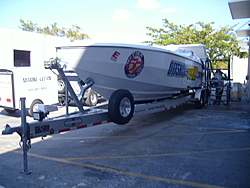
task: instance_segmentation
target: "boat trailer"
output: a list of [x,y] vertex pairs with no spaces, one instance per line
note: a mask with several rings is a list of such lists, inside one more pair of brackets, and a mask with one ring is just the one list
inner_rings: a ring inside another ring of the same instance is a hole
[[[2,132],[3,135],[12,134],[16,132],[20,135],[22,144],[23,154],[23,166],[24,168],[22,172],[27,175],[31,173],[28,169],[28,160],[27,153],[31,146],[31,139],[38,137],[46,137],[47,135],[51,135],[68,131],[75,130],[107,123],[112,122],[119,124],[126,124],[132,117],[150,114],[175,108],[190,102],[194,102],[197,109],[198,108],[203,108],[205,101],[204,97],[205,95],[205,88],[201,88],[190,92],[181,94],[170,99],[159,101],[155,101],[150,103],[136,104],[134,106],[133,100],[130,99],[130,92],[126,90],[118,90],[113,98],[119,96],[121,99],[118,105],[116,100],[112,100],[112,95],[109,101],[110,102],[100,106],[83,109],[81,98],[81,96],[76,96],[62,69],[55,66],[66,85],[66,98],[69,92],[79,110],[79,112],[69,113],[68,108],[68,100],[66,100],[66,111],[65,115],[51,118],[46,118],[49,113],[51,106],[47,105],[39,105],[38,111],[34,113],[33,119],[37,121],[27,123],[26,118],[25,98],[21,98],[21,126],[13,127],[7,124]],[[90,79],[85,82],[86,86],[83,88],[83,92],[94,84],[93,80]],[[108,109],[100,108],[108,105]],[[126,96],[122,98],[121,96]]]

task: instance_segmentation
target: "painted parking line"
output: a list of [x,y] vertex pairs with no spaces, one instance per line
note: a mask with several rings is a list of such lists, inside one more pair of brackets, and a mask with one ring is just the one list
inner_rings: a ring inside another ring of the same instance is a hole
[[[131,176],[158,181],[166,182],[168,183],[172,183],[189,186],[207,188],[223,188],[219,186],[210,185],[194,182],[185,181],[181,180],[176,180],[172,179],[164,178],[153,176],[131,172],[119,170],[111,168],[103,167],[96,165],[82,163],[69,160],[60,158],[51,157],[45,156],[29,153],[28,155],[34,157],[47,160],[64,163],[74,165],[91,168],[115,173],[122,174],[126,175]],[[10,151],[15,153],[22,154],[22,152],[10,150],[5,148],[0,148],[0,150]]]
[[243,151],[249,151],[250,149],[250,148],[236,148],[232,149],[222,149],[216,150],[198,151],[190,152],[178,153],[174,153],[156,154],[139,155],[123,156],[112,156],[94,157],[87,157],[69,158],[65,158],[63,159],[70,160],[86,160],[103,159],[108,159],[125,158],[140,158],[157,157],[174,156],[187,155],[196,154],[213,153],[226,152]]

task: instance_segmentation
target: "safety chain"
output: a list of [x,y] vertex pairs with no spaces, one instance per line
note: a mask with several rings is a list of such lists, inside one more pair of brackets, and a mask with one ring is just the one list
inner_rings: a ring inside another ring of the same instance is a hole
[[22,136],[22,132],[21,129],[20,131],[21,127],[17,130],[17,132],[21,138],[21,140],[19,142],[19,146],[22,147],[23,145],[23,141],[26,136],[27,136],[27,140],[26,144],[27,148],[27,152],[30,148],[31,150],[31,142],[30,131],[30,127],[28,123],[27,124],[27,132],[23,135],[25,136]]

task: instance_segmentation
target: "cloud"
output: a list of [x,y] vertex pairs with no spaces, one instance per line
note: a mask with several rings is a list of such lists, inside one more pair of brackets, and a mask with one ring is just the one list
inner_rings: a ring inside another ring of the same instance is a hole
[[158,8],[162,6],[160,3],[156,2],[156,0],[138,0],[137,4],[135,6],[136,8],[145,9],[154,9]]
[[117,21],[120,20],[128,20],[132,19],[133,16],[131,16],[133,15],[126,10],[124,9],[117,9],[115,10],[115,14],[112,19],[113,20]]
[[170,13],[175,12],[181,10],[185,10],[182,8],[175,8],[170,7],[162,9],[162,12],[165,13]]

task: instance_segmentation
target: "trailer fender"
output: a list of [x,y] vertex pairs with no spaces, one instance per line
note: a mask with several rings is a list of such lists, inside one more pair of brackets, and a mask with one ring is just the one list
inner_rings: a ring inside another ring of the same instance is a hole
[[204,88],[198,89],[197,89],[195,93],[194,99],[196,100],[194,101],[195,103],[196,108],[199,109],[203,108],[205,104],[205,89]]
[[206,90],[202,88],[203,89],[198,89],[196,90],[194,98],[198,100],[200,100],[201,99],[202,91]]

